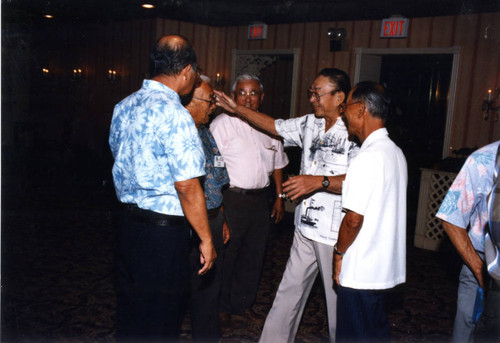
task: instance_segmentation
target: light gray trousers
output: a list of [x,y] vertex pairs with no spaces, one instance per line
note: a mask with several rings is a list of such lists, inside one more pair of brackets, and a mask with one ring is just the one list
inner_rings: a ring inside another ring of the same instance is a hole
[[295,338],[308,297],[317,275],[320,272],[325,290],[330,338],[330,342],[335,342],[337,295],[333,288],[332,269],[333,247],[307,239],[296,229],[287,265],[272,307],[266,319],[262,334],[259,343],[282,343],[294,342]]

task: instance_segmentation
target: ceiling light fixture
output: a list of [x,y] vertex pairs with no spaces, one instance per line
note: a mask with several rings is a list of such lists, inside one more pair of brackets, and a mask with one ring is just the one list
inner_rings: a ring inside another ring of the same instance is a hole
[[50,14],[49,14],[42,15],[46,18],[49,19],[53,19],[54,17],[54,16]]
[[154,5],[150,4],[142,4],[142,7],[147,9],[151,9],[155,7]]

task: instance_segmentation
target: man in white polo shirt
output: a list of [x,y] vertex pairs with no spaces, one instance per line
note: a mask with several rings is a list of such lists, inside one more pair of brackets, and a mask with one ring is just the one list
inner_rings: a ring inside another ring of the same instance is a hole
[[341,224],[337,243],[334,248],[334,278],[338,286],[336,342],[355,342],[390,341],[390,328],[384,308],[385,291],[405,281],[406,271],[406,207],[407,167],[406,160],[402,152],[389,137],[385,125],[389,108],[389,100],[383,87],[373,82],[361,82],[348,95],[344,113],[347,120],[349,133],[357,136],[362,144],[358,154],[348,168],[342,194],[343,209],[346,213]]

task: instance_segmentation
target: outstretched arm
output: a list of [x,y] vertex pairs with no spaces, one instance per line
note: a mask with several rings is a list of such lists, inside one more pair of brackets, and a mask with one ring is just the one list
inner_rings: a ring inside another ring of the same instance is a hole
[[278,136],[279,135],[275,128],[275,119],[267,115],[236,104],[236,102],[230,97],[224,93],[219,91],[213,90],[216,95],[216,102],[217,106],[219,106],[232,113],[234,113],[243,118],[253,125],[273,135]]

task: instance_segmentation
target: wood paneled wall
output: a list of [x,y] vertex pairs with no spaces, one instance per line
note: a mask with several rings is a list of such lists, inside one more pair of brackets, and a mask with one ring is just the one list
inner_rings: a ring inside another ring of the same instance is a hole
[[[157,20],[156,38],[168,32],[179,32],[191,39],[198,54],[200,64],[208,76],[214,77],[218,71],[229,80],[231,67],[231,49],[249,50],[298,48],[301,50],[296,101],[297,114],[310,113],[310,107],[304,92],[320,69],[332,66],[345,70],[353,79],[355,67],[355,48],[446,48],[456,46],[461,46],[458,82],[451,135],[451,149],[466,147],[481,146],[500,138],[500,122],[491,118],[487,121],[482,119],[481,105],[489,88],[500,87],[500,13],[484,13],[470,15],[418,18],[411,18],[407,39],[379,39],[381,20],[307,23],[268,25],[268,39],[252,41],[247,40],[247,26],[216,28],[208,26],[175,22],[161,19]],[[327,29],[342,27],[348,31],[343,52],[330,52]],[[226,83],[226,91],[231,86]]]
[[[77,110],[78,118],[70,119],[69,127],[75,128],[71,139],[79,143],[101,151],[107,151],[107,134],[114,105],[130,93],[138,89],[149,70],[149,53],[155,41],[163,35],[169,33],[181,33],[192,41],[198,55],[199,64],[208,76],[214,78],[218,72],[228,80],[224,89],[230,90],[231,49],[260,50],[300,48],[296,106],[298,116],[310,112],[310,107],[304,92],[320,69],[332,66],[345,70],[353,77],[355,68],[355,48],[442,48],[456,46],[461,46],[458,82],[451,136],[451,148],[481,146],[500,138],[500,121],[482,119],[481,105],[489,88],[500,86],[500,12],[469,15],[410,19],[408,39],[379,39],[381,20],[305,23],[269,25],[267,40],[247,41],[247,26],[218,27],[161,19],[115,22],[74,27],[65,34],[56,35],[65,44],[50,43],[50,51],[45,51],[44,39],[50,41],[52,37],[46,35],[35,39],[39,45],[37,54],[49,56],[54,67],[58,64],[67,69],[59,76],[68,77],[71,69],[78,66],[84,69],[85,82],[80,86],[61,91],[68,92],[68,104],[62,108]],[[330,53],[327,29],[341,27],[347,30],[344,51]],[[110,85],[106,80],[107,69],[115,69],[121,74],[121,81]],[[32,107],[35,112],[39,106],[35,102]],[[54,117],[54,121],[61,120],[60,115]],[[52,30],[65,30],[68,28],[60,27]],[[40,61],[37,67],[43,67]]]

